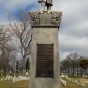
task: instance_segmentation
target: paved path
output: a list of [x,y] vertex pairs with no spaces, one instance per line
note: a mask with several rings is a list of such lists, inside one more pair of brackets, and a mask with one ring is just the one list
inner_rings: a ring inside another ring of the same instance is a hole
[[88,83],[88,79],[78,78],[76,79],[80,79],[78,80]]

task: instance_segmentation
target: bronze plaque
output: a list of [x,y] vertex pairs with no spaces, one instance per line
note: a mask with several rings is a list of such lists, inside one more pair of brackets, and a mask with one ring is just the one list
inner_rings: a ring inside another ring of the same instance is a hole
[[53,71],[53,45],[55,44],[37,44],[37,55],[36,68],[36,77],[47,77],[52,78],[54,74]]

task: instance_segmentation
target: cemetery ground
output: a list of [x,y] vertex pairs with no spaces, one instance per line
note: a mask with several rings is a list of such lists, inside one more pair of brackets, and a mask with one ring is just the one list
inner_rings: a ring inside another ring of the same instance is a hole
[[[29,80],[24,80],[16,82],[15,81],[14,84],[12,80],[5,80],[1,81],[0,79],[0,88],[28,88],[30,84]],[[75,83],[68,80],[64,77],[65,78],[61,78],[66,81],[67,85],[68,86],[64,86],[62,83],[60,84],[61,88],[83,88],[83,87],[82,87],[76,84]],[[78,80],[85,81],[86,83],[86,87],[84,87],[85,88],[88,88],[88,79],[80,78],[74,78]],[[1,80],[1,75],[0,78]]]
[[[75,83],[68,80],[64,77],[62,79],[66,81],[67,84],[67,86],[63,86],[63,84],[61,84],[61,88],[88,88],[88,79],[85,79],[85,78],[74,78],[74,79],[77,79],[78,81],[81,81],[86,83],[86,87],[82,87],[82,86],[78,85]],[[72,77],[73,78],[73,77]],[[85,80],[85,81],[84,81]]]

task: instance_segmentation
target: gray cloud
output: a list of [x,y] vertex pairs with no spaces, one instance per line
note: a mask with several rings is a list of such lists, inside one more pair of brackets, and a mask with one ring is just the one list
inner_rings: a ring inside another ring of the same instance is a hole
[[58,10],[63,12],[63,15],[61,24],[59,32],[59,37],[60,53],[60,60],[66,59],[65,58],[65,56],[71,53],[77,52],[78,54],[87,56],[88,48],[88,1],[86,0],[85,1],[81,0],[62,0],[60,1],[56,0],[56,2],[54,1],[55,6],[53,6],[53,10],[59,11]]
[[6,9],[11,11],[21,8],[25,8],[25,6],[33,4],[37,2],[36,0],[1,0],[0,3],[1,6]]
[[[60,53],[60,58],[62,61],[65,57],[65,56],[73,52],[78,52],[78,54],[82,55],[86,55],[87,57],[88,47],[88,0],[53,0],[53,5],[52,10],[55,11],[62,11],[63,14],[60,28],[59,33],[58,31],[59,37]],[[40,6],[40,4],[35,4],[39,1],[37,0],[22,0],[24,1],[20,0],[0,0],[0,7],[1,5],[4,9],[15,12],[14,11],[20,8],[24,8],[23,9],[27,6],[29,6],[33,4],[37,5],[35,6],[37,7],[33,7],[32,6],[31,11],[37,10],[35,11],[39,10]],[[5,20],[3,16],[2,15],[3,20],[2,18],[3,22]]]

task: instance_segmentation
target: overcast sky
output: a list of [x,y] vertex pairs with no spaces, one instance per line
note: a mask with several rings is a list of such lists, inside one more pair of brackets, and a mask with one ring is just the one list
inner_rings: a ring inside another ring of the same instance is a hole
[[[66,59],[65,58],[65,56],[71,53],[77,52],[79,55],[88,56],[88,0],[53,0],[53,4],[52,11],[62,11],[63,14],[60,28],[58,34],[59,34],[58,38],[59,36],[59,46],[60,56],[60,60]],[[0,24],[7,23],[7,17],[9,13],[14,13],[15,17],[19,12],[21,10],[34,11],[38,11],[40,8],[40,3],[39,5],[38,0],[0,0]]]

